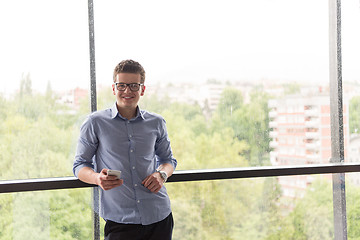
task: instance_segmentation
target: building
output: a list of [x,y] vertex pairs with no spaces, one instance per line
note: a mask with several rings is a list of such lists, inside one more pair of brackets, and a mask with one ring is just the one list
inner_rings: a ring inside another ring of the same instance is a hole
[[[348,162],[351,162],[356,163],[360,162],[360,134],[352,134],[351,133],[350,138],[348,153]],[[360,186],[360,175],[357,173],[348,173],[347,176],[350,182],[355,185]]]
[[[324,93],[320,87],[317,92],[308,92],[306,96],[303,95],[299,96],[292,95],[270,100],[268,104],[270,110],[269,115],[270,120],[269,124],[271,141],[270,144],[273,150],[270,154],[270,160],[273,166],[282,165],[293,165],[320,164],[329,163],[331,156],[331,131],[330,108],[329,93]],[[284,197],[301,197],[305,189],[313,180],[313,176],[307,175],[305,176],[294,176],[290,179],[285,177],[279,178],[279,182],[282,187]],[[343,108],[345,157],[347,156],[347,147],[349,143],[348,104],[344,103]]]
[[60,93],[60,98],[59,96],[58,102],[67,104],[69,106],[72,108],[76,109],[79,108],[82,99],[88,97],[89,92],[87,89],[83,89],[78,87],[74,88],[76,89],[72,89],[62,93]]

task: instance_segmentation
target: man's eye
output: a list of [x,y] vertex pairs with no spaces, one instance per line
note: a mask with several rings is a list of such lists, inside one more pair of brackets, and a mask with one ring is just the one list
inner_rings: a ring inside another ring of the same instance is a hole
[[118,84],[119,87],[122,88],[126,87],[126,85],[124,84]]
[[134,88],[138,86],[138,84],[131,84],[130,87]]

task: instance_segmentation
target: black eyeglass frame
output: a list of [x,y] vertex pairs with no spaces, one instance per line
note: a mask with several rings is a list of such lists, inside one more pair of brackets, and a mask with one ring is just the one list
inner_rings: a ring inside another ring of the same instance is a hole
[[[138,91],[140,90],[140,86],[144,86],[144,83],[121,83],[115,82],[117,83],[114,83],[117,90],[120,91],[125,91],[128,86],[130,90],[134,92]],[[122,89],[119,89],[120,86],[117,85],[121,85],[119,84],[124,85],[125,85],[126,86]],[[135,86],[135,90],[134,88]]]

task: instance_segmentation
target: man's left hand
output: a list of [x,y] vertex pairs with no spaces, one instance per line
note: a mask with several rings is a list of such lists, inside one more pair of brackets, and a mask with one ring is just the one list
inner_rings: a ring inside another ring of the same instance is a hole
[[142,184],[152,192],[155,193],[159,192],[161,188],[164,184],[164,181],[161,176],[159,172],[155,172],[143,180]]

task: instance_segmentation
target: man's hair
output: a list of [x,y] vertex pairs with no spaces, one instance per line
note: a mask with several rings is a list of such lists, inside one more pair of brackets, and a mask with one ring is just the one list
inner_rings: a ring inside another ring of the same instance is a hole
[[130,60],[124,60],[122,61],[115,67],[113,75],[113,81],[116,82],[116,78],[117,74],[122,73],[131,73],[140,74],[141,78],[141,81],[139,82],[144,83],[145,81],[145,71],[143,67],[137,62],[129,59]]

